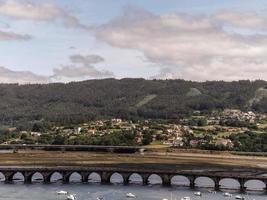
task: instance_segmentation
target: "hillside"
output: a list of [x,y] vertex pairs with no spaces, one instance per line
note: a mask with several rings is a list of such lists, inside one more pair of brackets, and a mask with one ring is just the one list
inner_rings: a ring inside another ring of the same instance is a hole
[[62,123],[79,122],[90,119],[111,117],[130,118],[154,118],[173,119],[183,115],[189,114],[196,110],[207,112],[215,109],[234,108],[245,110],[249,109],[261,112],[267,112],[267,107],[266,103],[267,97],[265,93],[267,85],[266,81],[247,81],[225,82],[221,81],[215,82],[202,82],[204,83],[180,80],[155,80],[133,79],[106,79],[102,80],[91,80],[80,82],[76,82],[65,84],[61,83],[47,84],[42,85],[38,84],[30,85],[4,84],[0,84],[0,122],[9,124],[13,122],[45,119],[49,121],[54,121]]

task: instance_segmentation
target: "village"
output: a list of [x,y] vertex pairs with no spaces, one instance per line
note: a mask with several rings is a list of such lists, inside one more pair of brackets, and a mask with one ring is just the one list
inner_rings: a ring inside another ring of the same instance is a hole
[[[69,126],[52,126],[46,127],[40,122],[33,124],[32,130],[19,130],[15,127],[9,127],[5,129],[5,133],[0,135],[2,144],[47,144],[70,145],[126,145],[130,146],[137,145],[163,146],[175,148],[190,148],[214,150],[226,150],[259,151],[263,151],[267,149],[266,139],[267,121],[267,115],[255,113],[251,111],[247,112],[243,112],[239,110],[227,109],[221,112],[217,111],[208,114],[204,114],[197,111],[191,116],[176,120],[171,121],[155,120],[139,120],[134,122],[130,120],[124,120],[115,118],[111,119],[90,121],[86,123]],[[243,144],[242,138],[246,139],[251,136],[250,140],[246,140],[246,144]],[[256,147],[253,142],[260,146]],[[252,144],[247,144],[248,141]]]

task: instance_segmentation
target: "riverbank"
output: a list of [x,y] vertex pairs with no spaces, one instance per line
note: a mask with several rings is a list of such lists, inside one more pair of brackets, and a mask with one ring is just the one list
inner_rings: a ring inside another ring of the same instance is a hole
[[0,162],[2,166],[79,166],[83,167],[92,166],[122,166],[129,167],[133,166],[148,167],[151,169],[157,168],[164,169],[172,168],[183,169],[204,169],[208,168],[235,169],[262,170],[267,172],[267,158],[265,157],[232,155],[226,154],[213,154],[191,153],[181,153],[159,152],[149,152],[142,154],[137,153],[133,154],[100,153],[92,152],[70,152],[48,151],[30,151],[19,151],[16,153],[6,153],[8,152],[1,153]]

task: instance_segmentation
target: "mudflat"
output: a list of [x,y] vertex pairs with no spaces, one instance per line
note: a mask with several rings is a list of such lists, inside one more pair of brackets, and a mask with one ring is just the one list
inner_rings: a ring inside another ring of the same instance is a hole
[[123,154],[107,153],[85,152],[65,152],[43,151],[21,151],[17,153],[0,153],[0,166],[41,166],[45,167],[52,166],[79,166],[83,167],[94,166],[135,167],[143,168],[144,167],[164,169],[170,168],[171,169],[208,169],[216,168],[227,169],[253,169],[262,170],[267,172],[267,157],[245,156],[240,156],[228,154],[218,154],[184,153],[146,153],[142,155],[140,154]]

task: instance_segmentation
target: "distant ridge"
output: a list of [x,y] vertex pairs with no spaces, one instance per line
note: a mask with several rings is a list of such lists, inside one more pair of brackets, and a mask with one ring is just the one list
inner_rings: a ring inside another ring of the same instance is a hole
[[244,110],[254,110],[260,112],[267,112],[267,91],[266,93],[267,82],[263,81],[249,81],[245,80],[230,82],[217,81],[199,82],[180,80],[156,80],[134,79],[127,78],[119,80],[115,79],[91,80],[64,84],[60,83],[23,85],[13,84],[0,84],[0,122],[9,124],[19,121],[39,120],[42,119],[64,123],[72,123],[84,121],[90,119],[116,117],[131,119],[145,119],[149,118],[168,119],[175,119],[181,116],[190,114],[196,110],[207,112],[214,110],[221,110],[227,108],[232,108]]

